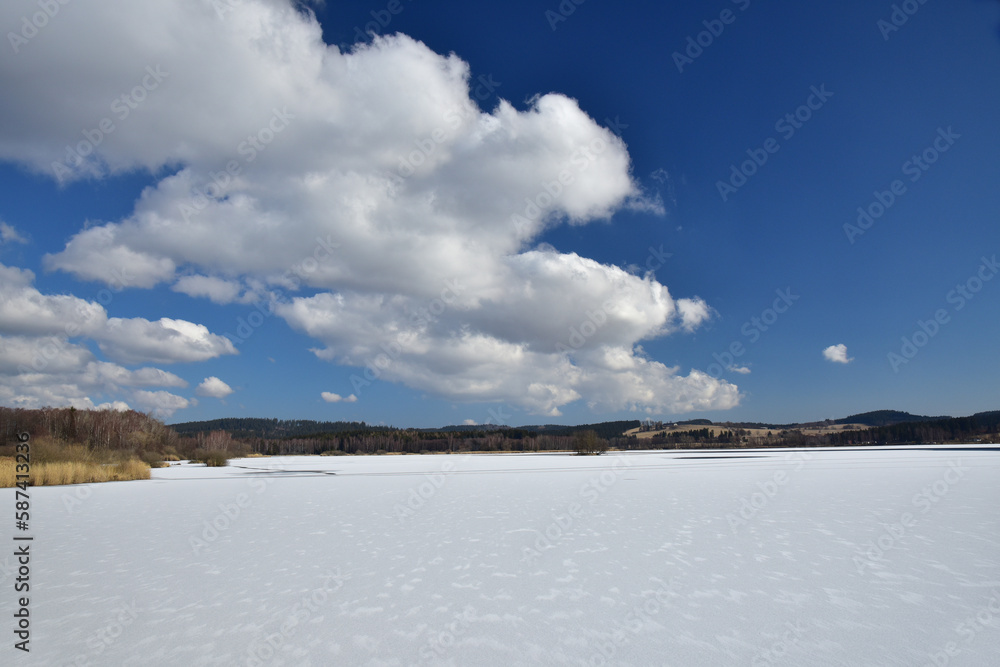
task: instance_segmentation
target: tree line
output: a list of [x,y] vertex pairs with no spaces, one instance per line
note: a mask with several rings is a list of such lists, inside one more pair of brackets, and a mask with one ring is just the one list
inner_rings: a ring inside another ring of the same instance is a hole
[[179,435],[162,422],[146,414],[131,410],[125,411],[103,410],[78,410],[74,407],[31,409],[0,407],[0,435],[5,446],[12,443],[18,433],[27,432],[34,438],[46,437],[72,444],[80,444],[96,450],[160,451],[169,446],[176,446],[180,440]]
[[373,426],[360,422],[324,422],[259,419],[214,420],[171,427],[149,415],[134,411],[78,410],[71,408],[28,409],[0,407],[1,455],[10,455],[17,433],[27,431],[35,438],[45,437],[61,443],[81,445],[95,452],[123,451],[145,461],[185,459],[218,461],[251,454],[270,455],[306,454],[310,455],[405,454],[456,452],[518,452],[573,451],[598,454],[608,449],[628,450],[676,448],[812,447],[970,442],[1000,443],[1000,411],[982,413],[968,417],[907,422],[850,431],[810,434],[794,428],[771,431],[762,436],[735,425],[670,432],[643,439],[623,433],[639,426],[639,421],[623,421],[567,427],[510,428],[485,426],[477,430],[444,431]]
[[362,431],[383,431],[396,430],[391,427],[371,425],[361,422],[297,420],[285,420],[262,418],[223,418],[214,420],[179,423],[171,426],[178,434],[185,435],[216,431],[225,431],[238,438],[285,438],[301,436],[309,436],[322,433],[336,433]]

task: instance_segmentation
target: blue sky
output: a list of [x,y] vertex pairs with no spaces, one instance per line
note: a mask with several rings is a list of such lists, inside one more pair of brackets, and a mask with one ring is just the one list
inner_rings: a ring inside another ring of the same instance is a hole
[[350,2],[292,7],[279,0],[162,3],[155,11],[122,3],[63,5],[49,18],[34,1],[4,3],[0,145],[0,289],[0,404],[135,407],[174,422],[232,416],[360,420],[397,425],[576,423],[648,417],[787,422],[831,418],[882,407],[953,416],[997,408],[998,344],[1000,221],[1000,3],[978,0],[820,5],[749,0],[702,3],[510,2],[506,3]]

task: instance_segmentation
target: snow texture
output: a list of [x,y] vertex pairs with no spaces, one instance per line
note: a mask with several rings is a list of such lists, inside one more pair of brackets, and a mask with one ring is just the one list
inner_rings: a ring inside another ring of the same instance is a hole
[[[17,664],[46,665],[680,665],[998,665],[1000,657],[1000,451],[970,446],[826,450],[656,451],[581,457],[564,454],[249,458],[223,469],[184,464],[154,471],[152,481],[32,489],[32,652]],[[11,627],[13,557],[5,557],[0,611]],[[13,490],[3,489],[2,506],[13,507]]]

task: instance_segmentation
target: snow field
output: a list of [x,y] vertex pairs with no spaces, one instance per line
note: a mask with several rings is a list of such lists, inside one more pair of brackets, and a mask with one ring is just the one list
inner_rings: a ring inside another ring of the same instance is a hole
[[[155,471],[153,481],[33,489],[32,651],[28,665],[757,665],[1000,665],[1000,452],[970,446],[872,449],[611,452],[601,457],[496,454],[357,457],[241,458],[225,469],[180,465]],[[13,606],[9,557],[1,566],[3,615]]]

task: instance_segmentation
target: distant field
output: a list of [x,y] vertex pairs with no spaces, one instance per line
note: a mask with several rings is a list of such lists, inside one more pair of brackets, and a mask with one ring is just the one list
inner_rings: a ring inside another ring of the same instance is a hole
[[[636,435],[638,439],[649,439],[656,436],[672,433],[702,430],[707,428],[714,431],[718,434],[723,431],[736,430],[737,427],[730,427],[722,425],[715,424],[711,425],[684,425],[674,426],[654,431],[641,432],[638,428],[627,430],[624,435]],[[807,435],[821,435],[836,432],[871,428],[864,424],[835,424],[831,425],[801,427],[796,429]],[[782,429],[752,428],[743,429],[752,437],[766,437],[768,433],[777,434]]]

